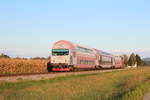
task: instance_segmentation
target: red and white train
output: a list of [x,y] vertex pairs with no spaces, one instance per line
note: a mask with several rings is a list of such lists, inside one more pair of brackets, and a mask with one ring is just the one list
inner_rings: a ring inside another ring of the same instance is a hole
[[54,44],[52,48],[51,65],[49,69],[52,71],[70,71],[76,69],[92,69],[109,68],[122,68],[123,66],[123,58],[119,56],[115,56],[111,54],[104,52],[103,51],[91,48],[89,48],[79,45],[73,43],[65,40],[61,40],[55,43]]

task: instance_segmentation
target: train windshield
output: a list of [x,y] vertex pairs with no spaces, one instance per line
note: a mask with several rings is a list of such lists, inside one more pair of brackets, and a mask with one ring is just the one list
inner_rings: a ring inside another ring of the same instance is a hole
[[69,55],[69,50],[67,49],[52,49],[52,55],[54,56],[58,56]]

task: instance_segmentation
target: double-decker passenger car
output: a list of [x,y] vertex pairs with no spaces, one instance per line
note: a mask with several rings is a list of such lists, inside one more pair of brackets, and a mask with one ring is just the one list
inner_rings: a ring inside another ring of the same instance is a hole
[[115,69],[115,64],[119,64],[117,63],[119,59],[118,58],[116,63],[115,61],[115,57],[114,56],[110,54],[96,49],[90,48],[75,44],[71,42],[65,40],[61,40],[55,43],[54,44],[52,48],[51,65],[52,68],[49,68],[53,71],[68,71],[76,69],[87,69],[104,68],[110,68],[114,67]]
[[115,66],[115,60],[113,55],[100,50],[94,49],[96,51],[96,55],[98,64],[97,63],[97,68],[114,68]]
[[123,58],[119,56],[116,56],[114,57],[115,61],[115,68],[119,68],[123,67],[123,62],[124,64]]

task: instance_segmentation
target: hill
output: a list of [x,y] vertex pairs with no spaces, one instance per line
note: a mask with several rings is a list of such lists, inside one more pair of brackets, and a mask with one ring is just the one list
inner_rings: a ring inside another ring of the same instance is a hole
[[145,61],[150,61],[150,57],[146,58],[142,59]]
[[146,58],[143,59],[146,64],[146,65],[150,65],[150,57]]

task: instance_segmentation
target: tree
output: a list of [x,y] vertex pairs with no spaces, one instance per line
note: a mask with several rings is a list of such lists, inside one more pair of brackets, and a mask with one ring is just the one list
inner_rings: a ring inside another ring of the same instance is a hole
[[127,66],[128,64],[128,56],[125,54],[123,55],[122,56],[124,62],[124,66]]
[[7,55],[2,53],[0,56],[0,58],[11,58]]
[[128,65],[130,66],[134,66],[136,63],[136,57],[134,53],[133,52],[130,56],[129,60],[128,61]]
[[140,56],[137,54],[136,53],[136,58],[137,66],[141,66],[142,65],[142,61]]

